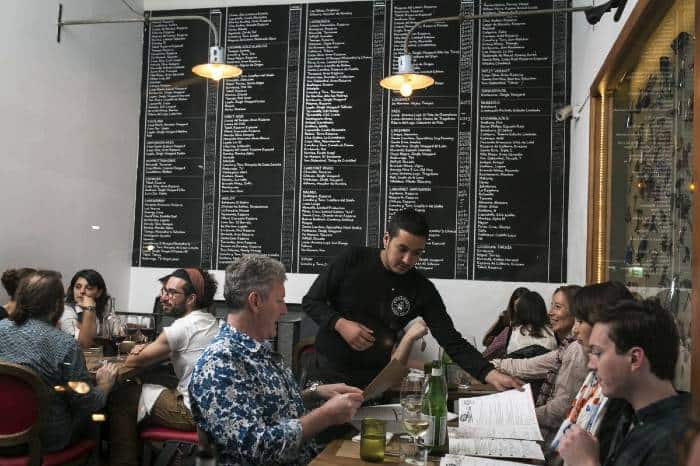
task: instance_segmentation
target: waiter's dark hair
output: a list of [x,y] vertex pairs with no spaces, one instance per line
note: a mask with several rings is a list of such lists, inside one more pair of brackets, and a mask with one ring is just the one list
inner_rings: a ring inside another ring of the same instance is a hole
[[425,216],[415,210],[415,209],[409,208],[396,212],[391,218],[387,228],[390,238],[394,237],[399,234],[399,230],[404,230],[411,234],[424,237],[427,239],[429,232],[429,226]]

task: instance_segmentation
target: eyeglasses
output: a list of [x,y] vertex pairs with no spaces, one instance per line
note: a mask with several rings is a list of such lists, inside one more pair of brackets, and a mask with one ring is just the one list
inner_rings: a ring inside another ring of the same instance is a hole
[[167,295],[169,298],[173,298],[177,295],[180,294],[184,295],[187,294],[183,291],[172,289],[161,288],[160,293],[161,296]]

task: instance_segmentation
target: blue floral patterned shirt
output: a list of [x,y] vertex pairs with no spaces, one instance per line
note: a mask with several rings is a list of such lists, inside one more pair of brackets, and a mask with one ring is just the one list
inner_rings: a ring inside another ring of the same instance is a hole
[[217,335],[195,363],[189,388],[193,415],[199,426],[211,435],[217,447],[219,465],[306,465],[317,453],[314,441],[302,442],[302,427],[299,419],[304,413],[303,398],[290,370],[268,346],[255,340],[225,323]]

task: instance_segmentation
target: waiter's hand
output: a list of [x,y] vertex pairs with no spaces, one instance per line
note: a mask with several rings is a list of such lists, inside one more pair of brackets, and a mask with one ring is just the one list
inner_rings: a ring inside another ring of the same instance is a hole
[[485,377],[485,382],[493,385],[498,391],[502,391],[513,388],[520,390],[522,390],[523,382],[517,378],[501,372],[493,368]]
[[363,351],[371,347],[375,340],[373,334],[373,330],[357,322],[343,318],[336,320],[335,329],[352,348],[357,351]]

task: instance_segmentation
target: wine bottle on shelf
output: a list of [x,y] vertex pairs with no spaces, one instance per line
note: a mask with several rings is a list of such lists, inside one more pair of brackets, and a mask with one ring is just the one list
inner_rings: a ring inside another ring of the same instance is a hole
[[430,455],[436,456],[440,456],[448,453],[449,448],[447,430],[447,388],[443,372],[443,368],[439,360],[433,361],[430,378],[427,383],[423,404],[422,411],[429,419],[430,425],[424,439],[425,446],[430,446]]

